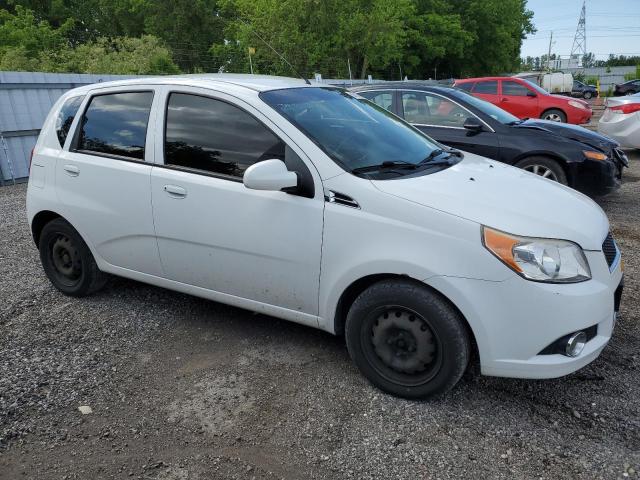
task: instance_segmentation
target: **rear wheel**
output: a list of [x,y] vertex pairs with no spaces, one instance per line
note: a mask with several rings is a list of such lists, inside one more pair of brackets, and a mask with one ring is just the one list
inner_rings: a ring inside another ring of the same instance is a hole
[[517,163],[515,166],[518,167],[547,179],[555,181],[564,185],[568,185],[567,175],[561,165],[556,160],[544,157],[529,157]]
[[464,373],[469,360],[470,350],[468,334],[461,315],[445,300],[436,293],[412,281],[400,279],[379,282],[364,291],[354,302],[347,317],[345,331],[347,346],[351,357],[362,373],[377,387],[391,394],[408,398],[423,398],[443,393],[452,388]]
[[102,288],[106,282],[107,276],[99,270],[91,252],[86,244],[76,230],[67,222],[60,217],[46,224],[40,234],[39,247],[41,261],[45,272],[53,285],[62,292],[71,296],[85,296]]
[[567,118],[564,112],[558,109],[551,109],[544,112],[543,113],[540,118],[546,120],[558,122],[565,123],[567,122]]

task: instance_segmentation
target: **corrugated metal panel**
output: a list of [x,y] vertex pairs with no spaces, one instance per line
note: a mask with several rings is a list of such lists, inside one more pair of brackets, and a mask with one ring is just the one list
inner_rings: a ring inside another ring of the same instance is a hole
[[38,139],[33,131],[39,131],[49,111],[58,98],[68,90],[82,85],[131,78],[136,76],[25,72],[0,72],[0,180],[11,181],[27,177],[30,152]]
[[[2,153],[0,153],[0,157],[7,156],[10,161],[2,161],[2,168],[6,181],[12,180],[11,173],[14,179],[19,179],[28,177],[29,173],[29,159],[31,150],[34,146],[37,139],[37,135],[28,136],[4,138],[2,149]],[[8,160],[6,158],[2,160]]]

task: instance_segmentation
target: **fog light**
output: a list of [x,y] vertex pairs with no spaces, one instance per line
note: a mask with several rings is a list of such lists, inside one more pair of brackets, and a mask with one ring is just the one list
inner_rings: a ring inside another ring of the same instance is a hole
[[575,333],[570,336],[567,342],[565,349],[565,355],[571,357],[575,357],[579,355],[582,351],[585,345],[587,340],[587,336],[584,331],[580,331]]

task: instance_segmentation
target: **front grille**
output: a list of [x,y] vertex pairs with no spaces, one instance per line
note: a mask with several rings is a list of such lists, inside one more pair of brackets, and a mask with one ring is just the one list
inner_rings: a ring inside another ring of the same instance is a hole
[[611,267],[615,260],[618,252],[616,244],[613,237],[611,233],[609,232],[602,245],[602,250],[607,262],[608,266]]

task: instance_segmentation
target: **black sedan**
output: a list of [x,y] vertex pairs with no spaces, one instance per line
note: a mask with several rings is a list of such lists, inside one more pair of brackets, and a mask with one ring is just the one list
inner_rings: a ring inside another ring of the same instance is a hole
[[581,97],[587,99],[598,96],[598,92],[595,85],[588,85],[581,82],[577,80],[574,80],[572,89],[571,96],[576,97]]
[[522,120],[495,106],[456,88],[427,85],[420,82],[393,82],[353,87],[352,91],[401,117],[437,141],[451,147],[497,160],[526,170],[566,185],[593,196],[607,194],[620,186],[623,166],[628,166],[628,159],[616,141],[578,126],[541,120]]
[[640,78],[635,80],[631,80],[621,84],[616,84],[614,90],[614,95],[617,96],[634,95],[632,94],[640,93]]

